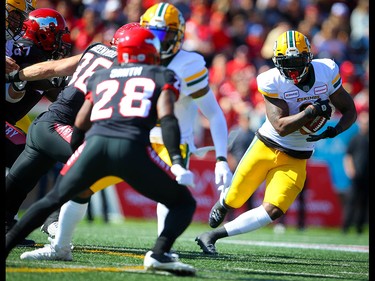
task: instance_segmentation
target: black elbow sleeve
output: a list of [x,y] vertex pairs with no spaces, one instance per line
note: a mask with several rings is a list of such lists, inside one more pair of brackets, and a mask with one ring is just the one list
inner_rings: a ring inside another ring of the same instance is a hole
[[181,155],[180,145],[181,135],[177,118],[173,115],[167,115],[160,119],[160,123],[162,131],[162,135],[163,141],[165,146],[168,151],[172,164],[179,164],[184,167],[183,162]]

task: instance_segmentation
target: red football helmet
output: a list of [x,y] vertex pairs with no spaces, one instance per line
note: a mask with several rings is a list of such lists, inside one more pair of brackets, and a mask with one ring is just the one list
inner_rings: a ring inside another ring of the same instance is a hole
[[118,58],[119,63],[135,63],[156,64],[160,64],[160,55],[161,45],[160,41],[151,31],[146,29],[141,28],[137,29],[127,30],[123,32],[123,36],[120,39],[117,46]]
[[31,40],[41,48],[46,51],[51,52],[51,58],[54,59],[65,57],[70,53],[72,44],[71,43],[69,32],[66,22],[62,15],[56,10],[48,8],[41,8],[30,12],[28,18],[24,23],[25,32],[23,38]]
[[115,46],[117,47],[119,39],[123,37],[123,33],[128,30],[131,30],[137,28],[141,28],[141,25],[137,22],[132,22],[124,25],[119,28],[118,28],[113,37],[111,41],[110,40],[110,44],[111,46]]

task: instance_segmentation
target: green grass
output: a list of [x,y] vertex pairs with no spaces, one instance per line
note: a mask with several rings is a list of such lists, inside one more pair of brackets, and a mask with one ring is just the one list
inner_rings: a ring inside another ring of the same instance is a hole
[[[219,255],[215,257],[203,255],[199,247],[194,240],[197,235],[210,229],[207,225],[194,222],[176,242],[173,248],[179,253],[181,261],[193,265],[197,270],[197,275],[193,277],[181,277],[159,273],[145,272],[142,267],[144,255],[154,243],[156,234],[156,223],[153,219],[148,221],[126,219],[125,222],[105,224],[98,219],[93,223],[84,222],[80,223],[75,233],[73,243],[75,247],[72,262],[44,261],[23,261],[18,258],[22,252],[31,249],[17,247],[10,254],[6,262],[6,281],[13,281],[82,281],[143,280],[147,281],[160,280],[218,280],[222,281],[231,280],[301,280],[305,281],[338,280],[369,280],[369,255],[368,251],[369,239],[368,231],[361,235],[351,233],[344,235],[337,229],[309,228],[301,232],[289,226],[284,234],[274,234],[272,225],[253,232],[218,240],[216,244]],[[37,230],[28,236],[40,245],[47,243],[46,235]]]

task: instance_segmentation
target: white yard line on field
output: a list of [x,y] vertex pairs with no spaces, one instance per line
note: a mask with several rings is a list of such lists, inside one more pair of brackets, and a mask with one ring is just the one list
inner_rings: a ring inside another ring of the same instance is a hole
[[342,251],[346,252],[350,252],[369,253],[369,246],[351,245],[345,245],[323,244],[316,244],[298,243],[276,242],[259,241],[237,240],[219,240],[218,243],[236,244],[241,245],[263,246],[272,247],[296,248],[312,249],[323,250]]

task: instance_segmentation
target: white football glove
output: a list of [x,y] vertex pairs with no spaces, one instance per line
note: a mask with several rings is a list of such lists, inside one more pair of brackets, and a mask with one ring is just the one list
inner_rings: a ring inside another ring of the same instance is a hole
[[227,162],[225,161],[218,161],[220,162],[216,162],[215,169],[215,181],[216,185],[224,186],[223,187],[224,189],[228,188],[230,186],[232,179],[232,172],[231,172]]
[[179,184],[189,186],[194,188],[195,187],[194,180],[194,174],[189,170],[187,170],[180,165],[179,164],[175,164],[171,166],[171,172],[176,176],[176,180]]

